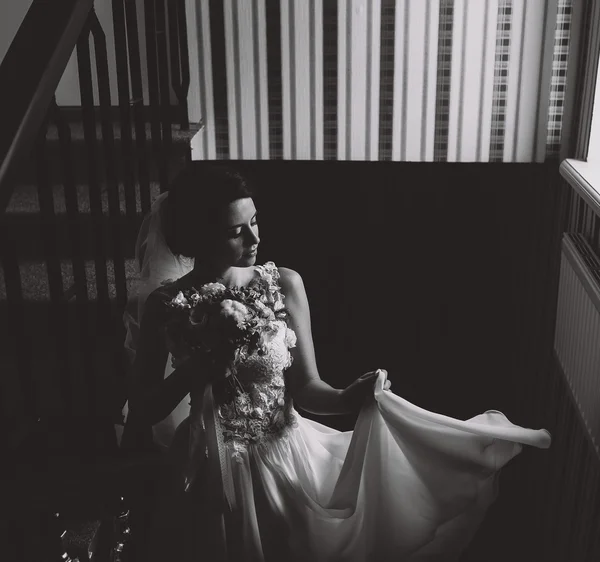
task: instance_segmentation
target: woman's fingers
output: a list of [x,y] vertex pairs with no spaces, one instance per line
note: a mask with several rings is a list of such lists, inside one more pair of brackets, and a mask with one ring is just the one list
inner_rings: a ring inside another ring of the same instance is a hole
[[377,369],[377,370],[369,372],[366,373],[361,376],[360,379],[368,379],[377,378],[381,372],[385,373],[387,376],[387,371],[384,369]]
[[[378,370],[371,372],[368,373],[364,375],[361,378],[368,380],[369,382],[373,379],[377,379],[379,375],[379,374],[383,372],[387,377],[387,371],[383,369],[378,369]],[[385,390],[389,390],[391,387],[391,381],[387,378],[383,388]]]

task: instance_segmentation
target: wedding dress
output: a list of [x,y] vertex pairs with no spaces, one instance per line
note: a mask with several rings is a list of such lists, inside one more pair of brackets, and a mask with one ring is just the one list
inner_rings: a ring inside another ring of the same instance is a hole
[[[372,398],[363,407],[353,430],[341,432],[299,415],[286,388],[284,375],[291,362],[296,336],[284,321],[275,321],[264,337],[268,344],[262,354],[241,355],[237,367],[237,383],[233,391],[223,392],[217,383],[207,385],[201,395],[185,397],[168,417],[153,428],[155,442],[164,449],[171,471],[159,495],[144,560],[186,562],[206,560],[347,562],[384,561],[429,562],[458,561],[497,495],[499,470],[526,446],[549,448],[551,437],[545,429],[536,430],[515,426],[500,412],[491,410],[465,421],[424,410],[385,389],[385,372],[379,375]],[[161,236],[159,207],[167,194],[160,196],[142,227],[137,248],[145,284],[124,316],[128,329],[126,347],[135,355],[136,334],[144,298],[168,278],[176,279],[188,272],[193,264],[183,263],[168,252]],[[249,287],[274,311],[284,306],[277,267],[271,262],[257,267]],[[176,297],[175,284],[167,283],[161,290],[169,298]],[[173,371],[169,356],[164,377]]]
[[[173,556],[175,548],[182,560],[202,560],[208,549],[222,546],[221,555],[212,553],[207,559],[262,561],[279,560],[326,562],[458,560],[496,496],[499,470],[527,445],[542,448],[550,446],[549,432],[515,426],[499,411],[488,411],[465,422],[421,409],[384,388],[386,374],[380,373],[372,399],[363,407],[353,431],[341,432],[301,416],[295,409],[285,386],[284,373],[291,363],[295,336],[283,320],[270,337],[266,353],[247,356],[237,368],[241,388],[224,398],[214,389],[213,402],[206,402],[206,396],[191,396],[191,407],[185,399],[167,423],[155,428],[163,444],[173,441],[169,454],[185,478],[195,479],[197,491],[185,493],[170,488],[159,505],[154,526],[158,541],[151,549],[157,560]],[[276,266],[271,262],[255,268],[257,274],[252,283],[272,295],[272,307],[282,302]],[[211,455],[208,446],[211,407],[215,414],[213,427],[223,444]],[[161,554],[160,540],[169,549]],[[176,438],[173,428],[179,422]]]

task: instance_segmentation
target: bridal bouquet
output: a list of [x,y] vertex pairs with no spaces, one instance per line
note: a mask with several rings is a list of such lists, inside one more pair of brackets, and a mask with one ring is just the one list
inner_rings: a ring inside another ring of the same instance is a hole
[[229,288],[220,283],[204,284],[200,289],[191,288],[182,290],[171,300],[166,303],[171,309],[166,325],[167,339],[175,368],[197,353],[205,354],[212,364],[226,377],[235,374],[236,365],[247,356],[254,353],[263,354],[267,351],[269,333],[276,331],[276,322],[286,318],[286,313],[281,301],[274,301],[270,291],[259,286]]

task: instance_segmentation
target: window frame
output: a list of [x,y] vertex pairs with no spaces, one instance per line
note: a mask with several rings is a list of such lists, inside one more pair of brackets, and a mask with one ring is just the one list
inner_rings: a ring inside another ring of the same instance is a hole
[[596,214],[600,214],[600,73],[598,72],[600,59],[600,3],[593,0],[582,0],[580,5],[581,9],[581,40],[578,69],[578,75],[575,80],[576,84],[572,89],[577,101],[573,116],[573,137],[571,142],[565,142],[568,157],[562,159],[560,166],[560,174],[583,198]]

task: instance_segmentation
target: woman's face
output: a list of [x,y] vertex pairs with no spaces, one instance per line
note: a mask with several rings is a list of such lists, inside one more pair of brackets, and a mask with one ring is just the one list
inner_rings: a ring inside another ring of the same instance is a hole
[[244,198],[231,202],[225,209],[216,241],[215,256],[220,264],[227,266],[247,267],[253,265],[256,261],[257,249],[260,241],[257,220],[257,212],[252,198]]

